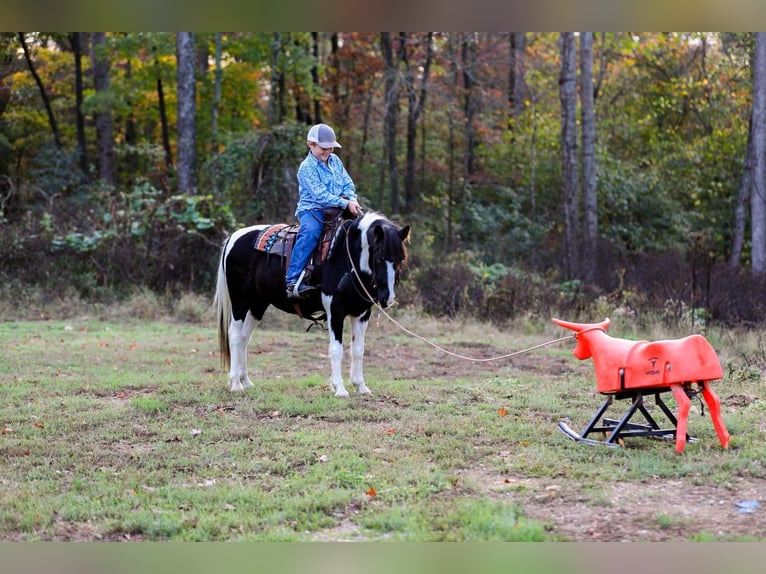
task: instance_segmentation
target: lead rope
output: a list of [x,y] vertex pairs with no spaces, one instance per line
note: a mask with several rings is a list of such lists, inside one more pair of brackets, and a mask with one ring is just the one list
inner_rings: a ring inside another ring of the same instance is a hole
[[402,325],[392,317],[377,303],[376,304],[380,312],[403,331],[408,334],[451,356],[465,360],[476,362],[487,362],[500,360],[523,354],[556,343],[576,337],[574,334],[566,336],[517,351],[493,357],[483,358],[479,358],[471,357],[450,351],[408,329]]
[[346,250],[351,268],[352,272],[370,302],[374,304],[378,309],[378,313],[381,313],[395,325],[403,331],[408,334],[451,356],[461,359],[474,362],[487,362],[505,359],[526,353],[557,343],[570,339],[576,338],[576,334],[566,336],[539,344],[525,349],[493,357],[483,358],[477,358],[468,356],[453,352],[408,329],[390,315],[370,294],[364,284],[357,270],[350,252],[348,237],[348,231],[346,234]]

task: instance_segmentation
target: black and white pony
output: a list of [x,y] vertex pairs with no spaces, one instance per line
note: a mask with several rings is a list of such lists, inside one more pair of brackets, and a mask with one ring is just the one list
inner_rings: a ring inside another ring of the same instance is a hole
[[326,259],[318,269],[321,275],[320,287],[307,298],[295,304],[286,297],[285,276],[285,260],[282,256],[257,250],[253,246],[268,225],[257,225],[238,230],[225,241],[220,260],[215,298],[217,310],[219,346],[223,365],[230,367],[228,378],[230,391],[242,391],[252,386],[247,370],[247,347],[254,329],[263,317],[267,308],[272,305],[283,311],[310,318],[325,312],[330,337],[329,352],[332,369],[331,387],[336,397],[348,397],[341,372],[343,352],[343,326],[346,316],[350,317],[352,333],[351,346],[351,380],[359,394],[369,394],[363,375],[364,339],[373,304],[379,304],[385,308],[394,302],[394,289],[399,280],[400,268],[406,258],[405,241],[409,238],[410,226],[400,227],[379,214],[368,211],[363,217],[344,222],[337,230]]

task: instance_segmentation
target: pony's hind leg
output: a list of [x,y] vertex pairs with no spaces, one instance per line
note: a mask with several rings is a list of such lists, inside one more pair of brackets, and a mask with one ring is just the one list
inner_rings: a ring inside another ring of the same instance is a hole
[[239,320],[231,319],[228,330],[229,338],[231,360],[230,371],[228,376],[229,384],[229,388],[231,392],[237,392],[253,386],[248,376],[247,367],[247,347],[257,322],[251,313],[247,312],[243,320]]
[[352,334],[351,351],[351,371],[350,373],[351,381],[355,386],[359,394],[371,394],[369,388],[365,385],[363,373],[363,360],[365,345],[365,335],[369,321],[369,312],[361,317],[351,317]]

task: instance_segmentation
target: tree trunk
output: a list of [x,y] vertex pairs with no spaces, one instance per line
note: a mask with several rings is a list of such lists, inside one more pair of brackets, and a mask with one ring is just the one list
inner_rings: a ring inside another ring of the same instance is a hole
[[218,122],[222,93],[222,33],[218,31],[215,35],[215,51],[214,58],[215,62],[214,89],[211,123],[211,134],[212,154],[218,154],[218,142],[219,138],[218,131]]
[[269,125],[274,126],[279,124],[282,120],[281,109],[278,105],[281,97],[280,91],[280,70],[279,59],[281,51],[281,32],[275,32],[272,34],[271,51],[271,61],[270,94],[268,112],[268,119]]
[[406,71],[405,75],[408,103],[406,146],[405,200],[404,213],[411,213],[415,206],[416,145],[417,124],[423,110],[427,93],[427,87],[433,51],[433,33],[429,32],[424,39],[426,50],[425,62],[422,67],[422,77],[419,93],[415,88],[412,69],[411,69],[406,48],[406,37],[402,36],[401,40],[404,44],[405,48],[402,53],[404,66]]
[[313,63],[311,69],[312,82],[314,87],[313,104],[313,124],[322,123],[321,106],[321,100],[320,96],[321,92],[319,72],[319,40],[317,32],[311,32],[312,42],[312,51]]
[[560,73],[561,129],[562,177],[563,204],[564,208],[563,257],[562,269],[565,280],[574,278],[579,268],[578,221],[579,198],[577,144],[576,107],[576,57],[574,33],[561,33],[560,40],[561,67]]
[[[126,103],[130,111],[126,119],[125,132],[125,142],[130,150],[135,150],[137,143],[137,131],[134,110],[134,103],[132,97],[128,94],[126,97]],[[125,160],[125,168],[127,172],[133,174],[137,173],[138,167],[138,154],[134,151],[129,151]],[[130,60],[126,60],[124,65],[126,82],[129,86],[132,80],[132,68]]]
[[594,281],[596,273],[596,262],[598,229],[595,148],[595,123],[593,73],[593,51],[592,47],[593,33],[584,31],[580,36],[581,60],[580,85],[582,139],[583,199],[583,207],[584,225],[582,259],[584,278],[589,281]]
[[[755,155],[753,144],[753,110],[751,105],[751,110],[743,171],[740,181],[738,190],[731,250],[729,261],[731,267],[736,268],[740,267],[752,192],[754,183]],[[755,53],[750,56],[750,80],[752,86],[755,68]]]
[[752,129],[753,137],[753,149],[755,161],[751,199],[752,261],[752,277],[763,277],[766,272],[766,32],[757,32],[756,36],[754,60]]
[[516,121],[523,111],[524,105],[525,65],[526,39],[526,33],[522,32],[515,32],[510,34],[510,57],[508,98],[509,104],[509,115],[508,128],[513,131]]
[[475,75],[477,67],[477,41],[475,33],[468,33],[463,37],[462,46],[462,56],[464,92],[465,141],[466,139],[465,160],[465,174],[469,177],[476,172],[475,155],[475,118],[478,106],[474,89],[477,84]]
[[19,32],[18,36],[27,64],[37,86],[47,113],[49,123],[55,143],[58,148],[62,148],[58,127],[53,112],[49,98],[42,81],[35,68],[27,45],[24,33]]
[[385,91],[384,95],[385,103],[384,130],[385,151],[388,162],[389,180],[391,195],[390,199],[392,214],[399,214],[398,168],[396,148],[397,138],[397,130],[399,111],[399,90],[398,63],[401,58],[395,56],[393,43],[390,32],[382,32],[380,36],[382,52],[385,64]]
[[743,171],[739,185],[735,210],[735,217],[731,252],[729,258],[729,263],[731,267],[736,268],[740,266],[746,228],[747,219],[749,212],[748,208],[751,201],[751,194],[753,187],[753,174],[755,167],[755,155],[753,147],[753,126],[752,109],[749,123],[749,127]]
[[[100,109],[95,115],[99,162],[99,171],[102,181],[108,184],[114,184],[114,145],[112,113],[110,107]],[[107,51],[105,32],[94,32],[92,36],[93,54],[94,87],[96,92],[103,95],[109,91],[110,81],[110,63]],[[102,97],[102,101],[107,99]]]
[[177,147],[178,161],[177,166],[178,188],[181,193],[196,194],[197,190],[196,171],[196,100],[195,65],[195,47],[194,34],[190,32],[177,32],[176,37],[177,79]]
[[88,177],[87,144],[85,132],[85,118],[82,110],[83,98],[82,50],[81,33],[77,32],[71,32],[69,36],[73,51],[75,68],[75,88],[76,110],[76,125],[78,148],[78,155],[80,168],[85,176]]
[[214,60],[214,90],[211,114],[211,136],[210,140],[211,150],[211,155],[213,159],[212,166],[213,174],[211,180],[212,190],[213,196],[218,196],[220,191],[219,184],[219,164],[217,157],[220,150],[219,145],[220,136],[218,122],[221,103],[222,91],[222,32],[216,32],[215,37]]
[[448,44],[450,68],[450,72],[452,83],[452,88],[450,91],[450,109],[448,115],[448,176],[446,229],[444,247],[447,252],[451,252],[454,233],[453,226],[455,201],[456,195],[455,187],[456,153],[455,134],[456,130],[455,125],[455,114],[452,110],[457,110],[458,67],[457,60],[457,51],[454,33],[450,34]]
[[341,75],[339,67],[339,60],[338,53],[340,48],[339,41],[339,37],[337,32],[333,32],[330,37],[331,53],[330,62],[334,71],[335,79],[332,83],[332,88],[331,86],[333,102],[337,103],[340,99],[340,83],[339,79]]
[[164,91],[161,72],[161,68],[156,53],[156,46],[152,48],[155,59],[155,67],[157,70],[157,83],[158,104],[160,116],[163,148],[165,155],[166,166],[169,168],[173,166],[170,143],[168,122],[164,95]]

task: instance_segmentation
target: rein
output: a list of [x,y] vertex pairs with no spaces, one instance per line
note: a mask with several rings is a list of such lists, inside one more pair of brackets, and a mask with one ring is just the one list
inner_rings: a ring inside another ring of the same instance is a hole
[[[383,315],[404,332],[426,343],[448,355],[461,359],[474,362],[487,362],[505,359],[530,352],[553,344],[577,337],[577,334],[569,335],[539,344],[528,348],[498,356],[485,358],[477,358],[464,355],[450,351],[428,339],[408,329],[392,317],[369,292],[365,286],[357,270],[350,252],[349,243],[349,235],[347,230],[346,237],[346,251],[353,275],[357,280],[367,298],[367,302],[374,304]],[[374,287],[374,269],[373,271],[373,289]]]
[[[369,292],[365,286],[359,273],[356,268],[354,261],[350,252],[349,241],[349,230],[346,228],[346,234],[345,243],[348,260],[352,273],[352,277],[355,277],[362,289],[363,293],[359,291],[356,282],[351,281],[359,295],[367,298],[365,301],[376,305],[381,308],[378,302]],[[375,271],[373,267],[372,272],[372,289],[375,290]]]

